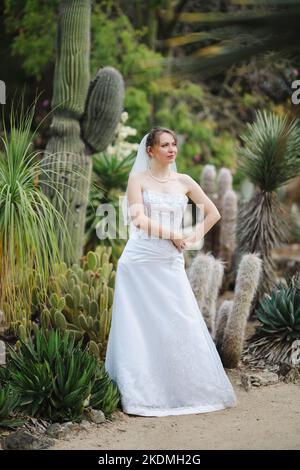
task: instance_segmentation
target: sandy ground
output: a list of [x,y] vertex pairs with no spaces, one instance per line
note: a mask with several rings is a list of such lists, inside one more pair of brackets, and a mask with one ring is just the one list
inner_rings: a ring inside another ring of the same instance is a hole
[[278,384],[251,388],[250,391],[245,391],[239,384],[239,376],[238,371],[226,371],[236,391],[238,402],[237,407],[215,412],[192,415],[185,415],[165,417],[142,417],[127,415],[119,411],[114,413],[112,421],[108,421],[100,426],[92,425],[91,430],[83,430],[70,436],[67,440],[59,441],[52,449],[59,449],[130,450],[134,449],[181,450],[231,449],[235,450],[244,449],[300,449],[300,385],[291,383],[287,384],[280,382]]

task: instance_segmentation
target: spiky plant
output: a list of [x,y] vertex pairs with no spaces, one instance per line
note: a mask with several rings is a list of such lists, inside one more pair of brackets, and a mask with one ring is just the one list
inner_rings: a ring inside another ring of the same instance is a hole
[[[61,261],[61,254],[58,246],[57,235],[55,227],[60,227],[61,236],[66,240],[65,245],[70,247],[70,240],[63,217],[54,207],[40,188],[39,180],[40,174],[46,174],[50,171],[40,158],[40,152],[34,150],[32,141],[37,131],[31,131],[35,107],[35,103],[25,112],[22,102],[15,111],[13,106],[10,116],[9,130],[4,126],[2,141],[3,149],[0,153],[0,264],[1,268],[0,287],[0,308],[4,313],[4,319],[9,325],[14,322],[28,318],[34,288],[38,284],[42,293],[46,291],[53,264]],[[56,189],[57,199],[63,200],[61,193]]]
[[13,414],[16,410],[19,403],[20,397],[14,392],[9,384],[4,385],[6,386],[0,386],[0,427],[14,428],[20,426],[26,421],[17,417]]
[[300,352],[300,291],[299,274],[293,276],[286,286],[282,282],[272,291],[271,295],[266,295],[260,304],[256,312],[260,325],[256,328],[256,332],[248,341],[248,346],[244,353],[252,357],[251,362],[257,362],[261,360],[267,363],[278,364],[285,362],[295,365],[297,362],[296,354]]
[[299,121],[290,117],[289,115],[279,116],[273,113],[264,111],[257,111],[255,122],[247,125],[247,131],[241,137],[244,143],[244,147],[240,148],[239,153],[240,158],[239,165],[241,170],[255,186],[256,190],[250,200],[241,204],[239,209],[237,229],[237,260],[244,253],[259,253],[263,261],[263,273],[257,294],[256,301],[253,306],[255,307],[264,294],[270,292],[276,281],[275,269],[271,254],[271,250],[285,241],[287,236],[287,215],[279,201],[276,190],[300,172],[300,134]]
[[13,390],[20,395],[20,408],[32,416],[37,416],[60,421],[77,420],[81,418],[84,408],[85,401],[89,397],[97,365],[97,359],[87,352],[81,350],[80,343],[75,344],[75,338],[70,334],[62,334],[57,331],[50,331],[47,336],[37,328],[34,339],[21,340],[17,351],[10,348],[9,359],[9,366],[11,371],[10,382]]

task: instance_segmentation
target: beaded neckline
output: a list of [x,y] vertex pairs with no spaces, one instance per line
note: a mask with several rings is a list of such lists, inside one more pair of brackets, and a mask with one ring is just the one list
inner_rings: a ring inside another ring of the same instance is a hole
[[188,202],[188,196],[186,194],[180,193],[170,193],[162,192],[150,189],[151,188],[144,188],[143,191],[144,192],[146,191],[158,194],[161,194],[167,196],[181,196],[187,200]]

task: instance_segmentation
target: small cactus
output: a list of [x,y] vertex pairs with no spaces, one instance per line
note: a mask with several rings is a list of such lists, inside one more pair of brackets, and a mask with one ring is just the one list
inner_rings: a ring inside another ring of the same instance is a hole
[[112,263],[110,263],[111,247],[105,247],[99,246],[95,252],[89,252],[82,262],[82,266],[75,264],[67,270],[62,265],[62,271],[59,275],[59,266],[56,266],[56,277],[52,287],[55,291],[50,294],[49,308],[44,309],[41,315],[41,325],[47,332],[51,327],[62,331],[71,330],[76,339],[86,338],[87,347],[99,358],[103,355],[108,337],[111,321],[115,274]]

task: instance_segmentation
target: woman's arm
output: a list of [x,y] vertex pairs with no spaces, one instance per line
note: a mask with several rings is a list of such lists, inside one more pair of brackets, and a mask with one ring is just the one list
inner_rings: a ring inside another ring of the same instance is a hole
[[173,230],[169,227],[165,227],[160,224],[156,221],[148,217],[144,212],[144,207],[142,193],[141,182],[141,178],[138,174],[134,174],[129,176],[127,193],[128,199],[129,211],[132,222],[135,226],[144,231],[151,236],[158,236],[159,238],[163,238],[171,240],[179,240],[183,239],[183,234],[181,230]]
[[197,242],[204,238],[205,234],[222,218],[218,210],[214,204],[206,195],[200,186],[188,175],[184,175],[186,184],[188,189],[187,194],[197,206],[197,207],[203,211],[205,216],[204,220],[196,225],[194,233],[187,238],[185,238],[185,241],[192,244]]

